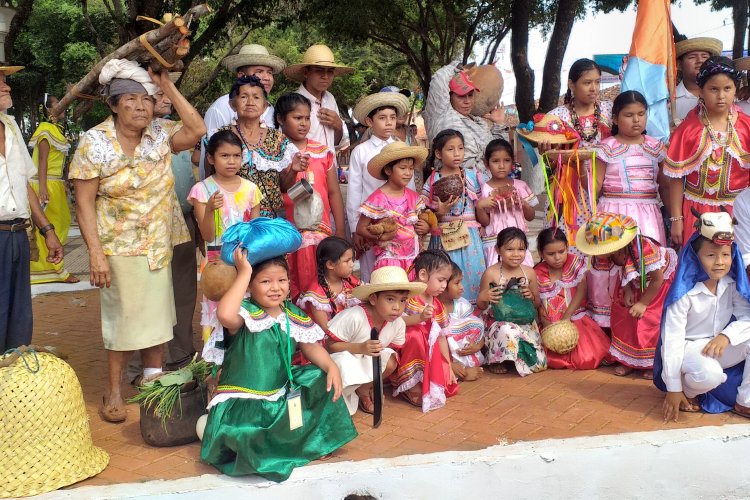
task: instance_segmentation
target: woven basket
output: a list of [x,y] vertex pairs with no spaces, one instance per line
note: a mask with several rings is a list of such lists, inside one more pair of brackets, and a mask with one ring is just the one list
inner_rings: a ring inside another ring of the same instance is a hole
[[544,328],[541,333],[543,344],[547,349],[558,354],[565,354],[574,350],[578,343],[579,335],[578,330],[572,322],[568,320],[561,320]]
[[0,355],[0,498],[34,495],[58,489],[98,474],[105,468],[109,460],[107,453],[93,445],[81,387],[73,370],[68,364],[51,354],[29,350],[18,357],[14,354]]

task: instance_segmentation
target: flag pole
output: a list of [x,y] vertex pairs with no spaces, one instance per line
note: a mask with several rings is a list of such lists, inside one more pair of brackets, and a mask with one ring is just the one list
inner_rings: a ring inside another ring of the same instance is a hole
[[677,114],[676,107],[675,91],[676,85],[676,74],[674,48],[674,36],[673,25],[671,21],[671,15],[670,0],[664,0],[667,17],[669,24],[668,52],[667,71],[667,85],[669,94],[670,108],[670,129],[674,122],[674,118]]

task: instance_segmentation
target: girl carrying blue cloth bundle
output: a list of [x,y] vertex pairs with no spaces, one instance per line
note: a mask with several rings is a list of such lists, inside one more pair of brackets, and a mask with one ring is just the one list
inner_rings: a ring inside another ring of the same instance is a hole
[[734,242],[733,220],[727,212],[697,214],[696,231],[683,249],[676,276],[666,298],[660,338],[654,362],[654,384],[667,393],[663,407],[664,419],[677,421],[680,411],[717,413],[731,410],[742,416],[750,418],[750,363],[746,362],[750,354],[750,287],[740,252]]
[[[296,251],[302,241],[296,229],[284,219],[258,218],[250,222],[237,224],[225,232],[221,258],[237,267],[237,278],[218,304],[217,317],[227,333],[224,360],[216,392],[208,406],[209,412],[202,443],[201,460],[232,476],[256,474],[277,482],[287,480],[293,469],[331,453],[353,439],[357,434],[341,395],[342,383],[339,369],[319,342],[325,334],[306,314],[286,300],[289,294],[289,276],[285,254]],[[291,360],[297,346],[312,365],[293,366]],[[244,299],[248,289],[252,298]]]

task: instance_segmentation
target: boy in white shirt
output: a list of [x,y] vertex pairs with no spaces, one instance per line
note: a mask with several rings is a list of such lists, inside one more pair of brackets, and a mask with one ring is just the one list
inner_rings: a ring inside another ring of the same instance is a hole
[[746,361],[741,381],[736,391],[735,413],[750,418],[750,340],[750,288],[739,251],[734,243],[733,221],[729,213],[703,213],[698,222],[698,230],[683,251],[677,276],[667,299],[663,321],[660,355],[664,364],[659,375],[659,363],[655,363],[655,381],[658,387],[667,392],[663,407],[664,419],[677,421],[679,411],[696,412],[700,410],[697,397],[715,389],[728,380],[725,370]]
[[[371,137],[354,148],[350,156],[346,206],[347,217],[354,244],[360,254],[360,277],[363,282],[369,282],[370,274],[374,265],[374,257],[371,250],[361,253],[368,245],[362,237],[356,234],[360,206],[374,191],[384,185],[385,181],[373,177],[368,173],[367,165],[386,145],[395,141],[392,136],[396,128],[398,117],[403,115],[408,111],[409,101],[403,94],[391,92],[379,92],[365,97],[358,102],[353,112],[353,116],[357,121],[366,125],[372,130]],[[412,179],[407,187],[414,190],[414,180]]]

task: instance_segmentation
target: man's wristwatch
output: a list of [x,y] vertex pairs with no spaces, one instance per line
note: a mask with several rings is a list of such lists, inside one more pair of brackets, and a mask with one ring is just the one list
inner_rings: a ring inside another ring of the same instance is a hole
[[46,234],[48,231],[53,230],[55,229],[54,225],[50,223],[43,227],[39,229],[39,232],[44,236],[46,236]]

